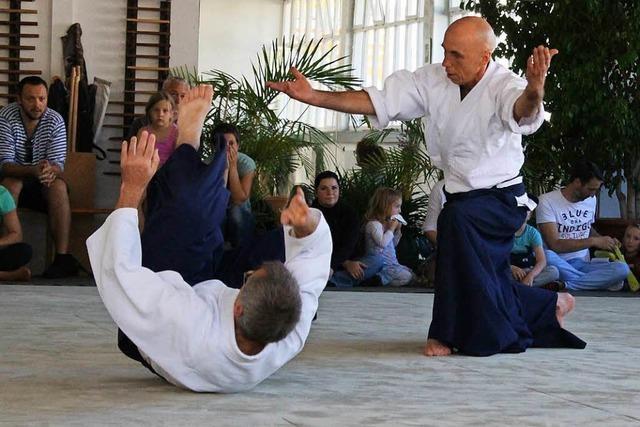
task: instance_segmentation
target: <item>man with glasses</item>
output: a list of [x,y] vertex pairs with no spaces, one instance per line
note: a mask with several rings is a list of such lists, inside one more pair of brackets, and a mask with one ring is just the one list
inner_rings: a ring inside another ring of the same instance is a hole
[[66,155],[66,133],[64,120],[57,112],[47,107],[47,83],[38,76],[27,76],[18,83],[18,94],[17,101],[8,105],[0,111],[0,164],[2,175],[1,183],[9,190],[19,206],[47,212],[55,246],[56,254],[53,262],[42,275],[47,278],[59,278],[77,275],[79,263],[68,252],[71,216],[67,186],[62,177]]

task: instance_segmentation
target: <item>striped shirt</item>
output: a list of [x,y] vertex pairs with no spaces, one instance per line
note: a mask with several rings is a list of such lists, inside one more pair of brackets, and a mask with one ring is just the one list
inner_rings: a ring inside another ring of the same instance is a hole
[[15,163],[21,165],[37,165],[40,161],[44,160],[63,169],[66,157],[66,130],[63,118],[54,110],[47,108],[42,115],[32,135],[31,140],[33,148],[30,160],[26,144],[28,140],[25,128],[20,113],[20,106],[16,103],[11,103],[0,110],[0,167],[6,163]]

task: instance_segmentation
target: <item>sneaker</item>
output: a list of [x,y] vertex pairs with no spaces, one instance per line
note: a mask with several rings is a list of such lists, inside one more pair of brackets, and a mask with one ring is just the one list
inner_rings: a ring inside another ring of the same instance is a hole
[[617,283],[616,283],[608,288],[607,289],[608,291],[612,291],[615,292],[623,290],[625,282],[624,280]]
[[47,268],[43,274],[43,277],[49,279],[57,279],[66,277],[77,276],[80,266],[78,261],[70,254],[56,254],[54,260],[51,265]]

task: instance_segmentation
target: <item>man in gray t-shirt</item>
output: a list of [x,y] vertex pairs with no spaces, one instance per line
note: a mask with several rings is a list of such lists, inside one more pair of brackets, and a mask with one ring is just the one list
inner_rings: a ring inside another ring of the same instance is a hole
[[589,248],[612,250],[620,244],[615,238],[599,235],[592,225],[595,220],[596,196],[603,182],[602,174],[594,163],[584,160],[576,163],[567,186],[540,196],[540,202],[536,215],[536,220],[548,250],[544,251],[549,265],[557,267],[560,273],[560,279],[566,282],[566,288],[573,290],[621,290],[629,271],[628,264],[621,262],[604,262],[590,259]]

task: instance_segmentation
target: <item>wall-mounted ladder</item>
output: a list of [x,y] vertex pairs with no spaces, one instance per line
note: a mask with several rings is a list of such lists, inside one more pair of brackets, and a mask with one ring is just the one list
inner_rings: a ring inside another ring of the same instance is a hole
[[[17,84],[24,75],[42,75],[42,70],[24,69],[22,64],[34,62],[34,58],[25,56],[22,51],[35,51],[35,46],[22,44],[24,39],[34,39],[39,37],[39,33],[33,32],[33,28],[38,26],[37,20],[27,19],[37,15],[37,9],[23,8],[22,3],[32,3],[36,0],[0,0],[0,87],[7,87],[6,91],[0,90],[0,102],[2,106],[14,101],[17,93]],[[26,29],[31,26],[31,30]]]
[[[128,131],[133,120],[144,113],[144,107],[150,95],[161,89],[162,83],[169,76],[170,50],[170,42],[171,0],[127,0],[126,30],[126,51],[124,75],[124,88],[122,100],[110,101],[110,104],[122,107],[122,113],[107,113],[107,116],[116,116],[122,119],[120,124],[105,124],[104,128],[116,128],[122,131],[121,136],[109,138],[117,143],[116,147],[107,149],[115,159],[110,160],[109,163],[115,165],[119,164],[120,141],[127,136]],[[115,169],[104,173],[108,175],[119,175],[119,169]]]

